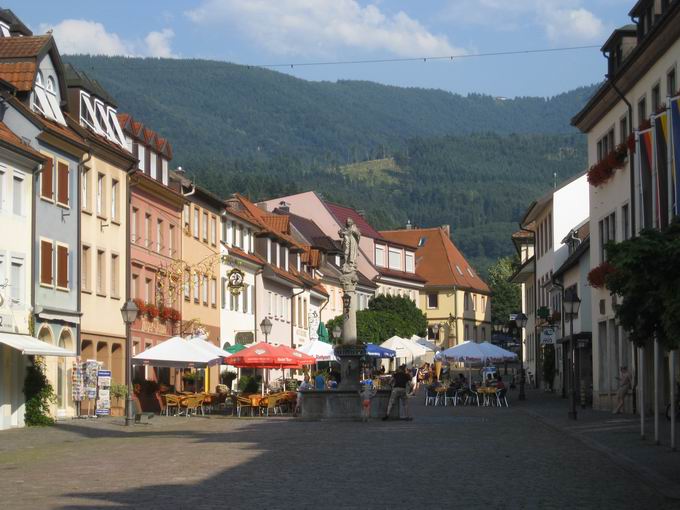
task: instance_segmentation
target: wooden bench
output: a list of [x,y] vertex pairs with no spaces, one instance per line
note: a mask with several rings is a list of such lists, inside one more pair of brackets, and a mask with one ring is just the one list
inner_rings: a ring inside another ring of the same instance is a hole
[[150,420],[156,415],[152,412],[146,412],[142,411],[141,405],[138,398],[134,397],[133,400],[135,408],[135,423],[145,424],[149,424]]

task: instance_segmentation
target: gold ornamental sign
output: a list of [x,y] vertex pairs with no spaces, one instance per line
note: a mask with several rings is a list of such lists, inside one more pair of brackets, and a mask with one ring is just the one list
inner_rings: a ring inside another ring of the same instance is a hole
[[234,268],[228,272],[227,277],[227,283],[230,293],[236,296],[240,294],[244,288],[245,284],[245,278],[244,272],[237,268]]

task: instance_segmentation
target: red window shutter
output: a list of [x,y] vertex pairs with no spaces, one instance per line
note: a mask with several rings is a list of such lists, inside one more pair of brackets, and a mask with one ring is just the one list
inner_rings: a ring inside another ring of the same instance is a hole
[[52,258],[53,247],[51,242],[47,241],[41,241],[41,248],[40,253],[41,261],[40,265],[41,269],[41,273],[40,280],[42,284],[52,285],[53,281],[52,268]]
[[48,158],[43,165],[43,169],[41,175],[41,196],[45,198],[52,199],[53,197],[53,160],[50,158]]
[[63,288],[68,288],[68,248],[64,246],[57,246],[57,286]]
[[66,205],[70,204],[69,203],[69,168],[68,164],[62,162],[58,162],[58,169],[57,173],[58,181],[58,194],[57,199],[58,203]]

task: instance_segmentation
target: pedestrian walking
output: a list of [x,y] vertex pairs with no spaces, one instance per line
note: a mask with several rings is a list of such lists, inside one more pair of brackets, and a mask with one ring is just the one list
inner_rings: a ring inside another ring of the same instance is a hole
[[362,421],[368,422],[370,418],[371,402],[376,393],[376,390],[373,385],[371,380],[364,380],[362,390],[359,392],[361,397],[362,403]]
[[403,401],[405,409],[406,419],[411,420],[408,403],[408,394],[411,387],[411,376],[406,371],[405,365],[401,365],[392,377],[392,388],[386,414],[382,419],[384,421],[388,420],[393,406],[396,402],[398,407],[400,401]]
[[309,375],[305,375],[304,380],[300,385],[297,390],[296,403],[294,414],[295,417],[301,413],[301,408],[302,392],[305,391],[313,390],[314,386],[311,384]]
[[612,412],[612,414],[620,414],[623,409],[625,401],[625,397],[632,385],[632,379],[630,375],[626,366],[622,366],[620,369],[620,377],[617,377],[619,384],[617,391],[617,406]]

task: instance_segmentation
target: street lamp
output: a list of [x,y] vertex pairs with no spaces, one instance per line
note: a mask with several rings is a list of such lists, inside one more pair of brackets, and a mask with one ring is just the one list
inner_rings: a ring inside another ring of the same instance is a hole
[[564,310],[570,319],[570,347],[571,355],[570,378],[571,382],[570,401],[570,408],[568,414],[568,418],[576,420],[577,418],[576,403],[576,385],[575,362],[575,346],[573,326],[573,322],[574,318],[578,313],[580,307],[581,301],[577,294],[575,289],[568,289],[565,291],[564,302]]
[[520,383],[518,399],[521,400],[526,400],[525,389],[525,373],[523,363],[523,348],[522,331],[526,326],[528,318],[524,313],[518,313],[515,318],[515,323],[519,331],[520,350]]
[[264,335],[265,337],[265,343],[268,343],[268,336],[271,332],[272,328],[272,322],[266,317],[265,317],[260,324],[261,331]]
[[437,323],[432,326],[432,329],[434,336],[435,343],[439,341],[439,335],[438,335],[440,327],[438,323]]
[[332,330],[332,335],[336,343],[341,336],[342,332],[341,328],[337,325],[336,324]]
[[139,310],[132,299],[125,302],[121,310],[122,317],[126,327],[126,380],[127,392],[125,410],[125,425],[130,426],[134,421],[132,393],[132,377],[131,354],[132,349],[131,334],[131,324],[136,320]]

